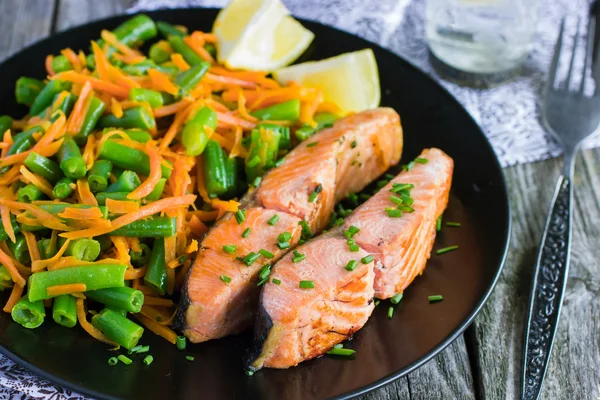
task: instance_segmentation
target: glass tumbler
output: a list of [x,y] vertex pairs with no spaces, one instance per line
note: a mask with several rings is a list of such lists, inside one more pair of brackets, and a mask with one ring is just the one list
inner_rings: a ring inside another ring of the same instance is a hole
[[477,86],[488,86],[497,84],[512,78],[518,74],[523,63],[531,49],[537,20],[538,0],[427,0],[426,11],[426,37],[433,66],[443,75],[466,84]]

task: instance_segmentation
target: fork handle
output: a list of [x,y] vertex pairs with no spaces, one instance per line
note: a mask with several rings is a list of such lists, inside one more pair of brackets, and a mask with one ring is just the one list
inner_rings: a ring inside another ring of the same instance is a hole
[[571,181],[567,176],[561,175],[557,183],[543,235],[535,267],[533,282],[530,295],[530,304],[525,342],[521,400],[536,400],[539,396],[550,356],[559,318],[560,311],[567,280],[570,254],[572,201],[573,191]]

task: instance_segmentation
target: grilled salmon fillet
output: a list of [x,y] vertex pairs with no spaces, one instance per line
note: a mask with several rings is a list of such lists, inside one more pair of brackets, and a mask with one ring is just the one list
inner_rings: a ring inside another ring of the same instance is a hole
[[[329,222],[335,203],[353,192],[360,190],[399,161],[402,149],[402,130],[398,114],[390,108],[380,108],[351,115],[336,122],[333,127],[323,130],[299,145],[286,156],[282,165],[267,172],[258,188],[244,197],[241,208],[245,211],[244,221],[238,222],[233,214],[226,215],[214,225],[206,235],[185,283],[176,321],[178,326],[191,342],[202,342],[240,332],[252,324],[257,307],[259,290],[258,275],[264,264],[275,262],[295,247],[301,237],[301,222],[305,221],[313,234],[319,233]],[[278,246],[278,236],[284,232],[290,233],[289,247]],[[261,250],[266,250],[253,263],[239,260]],[[223,249],[224,245],[235,246],[235,251],[230,254]],[[248,236],[241,237],[245,229],[250,229]],[[274,224],[268,223],[272,218],[278,219]]]
[[[436,220],[443,212],[447,204],[453,171],[453,160],[439,149],[426,149],[419,157],[421,163],[415,163],[413,168],[400,174],[347,217],[344,224],[298,247],[296,255],[288,254],[273,266],[270,282],[264,285],[259,300],[259,311],[255,325],[255,348],[249,359],[249,367],[255,370],[263,367],[288,368],[306,360],[320,356],[337,344],[349,338],[366,323],[374,308],[373,297],[388,298],[404,290],[423,269],[431,251],[436,232]],[[408,209],[399,217],[391,217],[386,210],[397,206],[389,197],[398,195],[390,191],[402,184],[411,184],[412,212]],[[347,237],[351,237],[358,246],[352,250]],[[303,260],[298,260],[297,253],[305,255]]]

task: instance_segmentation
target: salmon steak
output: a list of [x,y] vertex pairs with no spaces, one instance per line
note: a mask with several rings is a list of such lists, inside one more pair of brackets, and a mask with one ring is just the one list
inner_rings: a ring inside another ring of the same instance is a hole
[[251,371],[265,367],[287,368],[322,355],[335,345],[349,338],[366,323],[374,308],[374,298],[386,299],[402,292],[424,269],[431,252],[436,233],[436,221],[446,208],[453,174],[453,160],[439,149],[425,149],[406,171],[400,173],[377,193],[346,217],[343,224],[332,229],[325,234],[297,247],[295,251],[285,255],[273,266],[269,281],[263,286],[259,300],[259,310],[254,328],[255,346],[247,362]]
[[329,223],[335,204],[352,193],[359,191],[399,161],[403,144],[402,130],[398,114],[391,108],[379,108],[351,115],[337,121],[332,127],[321,131],[300,144],[285,156],[282,164],[268,171],[257,188],[242,198],[239,212],[225,214],[208,232],[204,238],[183,287],[176,323],[190,341],[195,343],[223,337],[240,332],[252,325],[258,305],[260,273],[294,248],[300,240],[321,232]]

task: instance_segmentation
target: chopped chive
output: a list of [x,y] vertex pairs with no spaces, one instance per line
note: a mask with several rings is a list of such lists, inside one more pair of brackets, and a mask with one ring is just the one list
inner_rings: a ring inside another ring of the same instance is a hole
[[251,229],[250,228],[246,228],[243,232],[241,236],[244,238],[246,238],[250,235],[251,231]]
[[414,166],[414,161],[409,162],[406,166],[405,164],[404,168],[406,171],[410,171]]
[[441,295],[430,295],[432,296],[428,296],[429,303],[430,302],[438,302],[443,300],[443,296]]
[[391,180],[395,178],[395,176],[393,174],[387,173],[384,175],[384,179],[385,178],[389,180]]
[[349,248],[351,252],[358,252],[360,249],[358,245],[356,244],[352,244],[354,245],[350,245]]
[[403,293],[402,292],[397,294],[391,298],[390,299],[391,303],[394,304],[399,304],[403,297]]
[[265,257],[266,258],[270,259],[274,257],[274,254],[265,249],[261,249],[260,251],[259,249],[259,254]]
[[461,223],[459,222],[446,222],[446,226],[451,227],[461,227]]
[[379,190],[380,189],[389,183],[389,181],[387,180],[379,180],[381,181],[377,181],[376,186]]
[[291,233],[287,232],[282,232],[284,233],[279,234],[277,239],[279,243],[280,242],[286,242],[290,241],[292,237]]
[[409,194],[411,189],[413,189],[415,185],[411,184],[404,183],[402,184],[398,183],[394,183],[392,189],[390,189],[391,192],[396,193],[404,193]]
[[261,159],[260,156],[257,155],[255,156],[247,162],[247,167],[252,168],[257,166],[261,163]]
[[143,359],[143,363],[146,365],[150,365],[153,361],[153,357],[152,355],[148,355]]
[[354,140],[351,144],[351,148],[356,148],[357,144],[358,144],[356,140]]
[[349,201],[351,201],[355,207],[358,206],[358,195],[355,193],[350,193],[347,197],[346,199]]
[[389,200],[396,204],[397,205],[402,205],[403,203],[403,202],[402,198],[398,197],[394,195],[393,195],[389,197]]
[[319,144],[317,143],[319,142],[313,142],[309,143],[305,146],[308,147],[313,147]]
[[264,278],[266,279],[259,280],[258,284],[257,282],[257,287],[260,286],[261,286],[268,281],[268,278]]
[[273,226],[278,222],[279,218],[278,214],[276,214],[272,216],[267,222],[270,226]]
[[262,177],[259,176],[257,177],[253,180],[252,186],[257,187],[259,186],[261,181],[262,181]]
[[236,210],[235,217],[238,224],[242,224],[245,220],[245,211],[243,210],[238,210],[237,212]]
[[380,304],[380,300],[378,299],[377,298],[374,302],[374,306],[376,307]]
[[229,284],[231,282],[231,278],[225,275],[221,275],[220,274],[219,279],[222,281],[227,284]]
[[275,285],[280,285],[281,281],[278,279],[272,279],[272,283],[277,284]]
[[278,242],[277,245],[279,248],[280,249],[286,249],[290,247],[290,243],[288,242]]
[[440,215],[437,220],[436,223],[436,231],[441,231],[442,227],[442,215]]
[[356,351],[352,349],[340,348],[335,348],[335,347],[328,351],[327,350],[327,354],[330,355],[342,356],[346,356],[346,357],[354,355]]
[[356,244],[355,240],[353,239],[348,239],[347,242],[348,245],[351,245]]
[[411,207],[406,205],[401,205],[403,206],[399,206],[398,209],[404,212],[406,212],[411,213],[415,211],[414,208]]
[[113,366],[115,366],[118,362],[118,358],[116,357],[110,357],[108,360],[108,365]]
[[424,164],[428,163],[429,160],[425,158],[416,158],[414,161],[415,163]]
[[235,245],[224,245],[222,250],[229,254],[231,254],[235,253],[237,246]]
[[261,269],[259,272],[259,279],[262,280],[268,278],[271,272],[271,265],[269,264],[265,264]]
[[314,288],[314,282],[309,280],[301,280],[299,284],[299,288],[306,289],[310,289]]
[[373,256],[369,254],[361,259],[361,263],[366,264],[368,264],[372,262],[374,258],[373,257]]
[[248,376],[252,376],[254,375],[254,371],[250,370],[245,370],[245,375]]
[[351,225],[348,229],[344,231],[344,236],[349,239],[350,239],[360,231],[360,228],[357,227],[353,225]]
[[344,219],[340,217],[341,218],[336,219],[334,223],[334,226],[339,226],[343,224],[344,223]]
[[343,345],[344,344],[340,343],[333,346],[334,349],[339,349],[343,348]]
[[389,319],[392,319],[394,313],[394,309],[391,305],[388,309],[388,314],[387,314]]
[[295,263],[299,262],[305,259],[306,257],[306,255],[298,252],[299,251],[294,250],[293,253],[294,257],[292,258],[292,262]]
[[117,358],[118,360],[127,365],[131,364],[133,361],[131,359],[124,355],[118,355]]
[[320,184],[318,184],[314,190],[310,195],[309,198],[309,202],[314,202],[319,193],[322,191],[322,185]]
[[453,251],[458,249],[458,245],[452,245],[454,246],[450,246],[436,250],[436,255],[440,255],[445,253]]
[[191,356],[187,356],[185,357],[187,361],[191,361],[190,362],[195,360],[195,357]]
[[350,260],[345,267],[346,270],[349,271],[354,271],[357,266],[358,266],[358,262],[355,260]]
[[184,350],[186,347],[187,342],[185,336],[177,336],[176,341],[176,346],[178,350]]
[[284,161],[284,158],[280,158],[280,159],[276,161],[274,165],[276,166],[274,167],[278,167],[282,165]]
[[138,345],[136,346],[135,346],[129,350],[128,354],[141,353],[148,352],[149,350],[149,346],[146,346]]
[[303,220],[300,220],[298,224],[300,225],[302,229],[301,232],[301,239],[306,240],[312,238],[312,233],[309,226],[307,222]]
[[364,201],[369,200],[371,197],[372,196],[366,193],[360,193],[358,196],[360,197],[358,198]]
[[244,258],[243,256],[242,262],[244,262],[247,266],[251,266],[255,261],[257,261],[260,256],[260,254],[253,252],[249,252]]
[[395,209],[389,208],[387,209],[386,210],[387,214],[389,217],[396,218],[402,217],[402,211],[398,209]]

